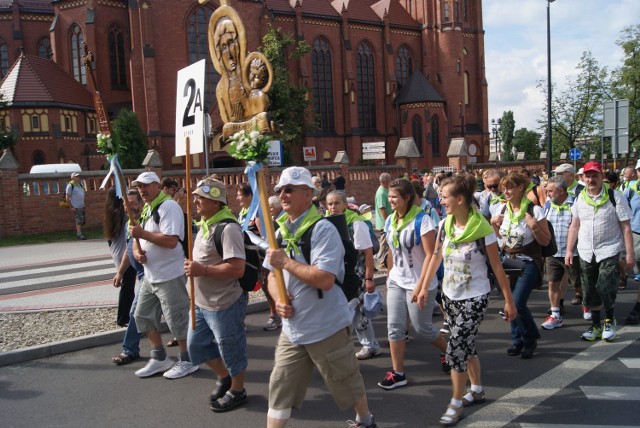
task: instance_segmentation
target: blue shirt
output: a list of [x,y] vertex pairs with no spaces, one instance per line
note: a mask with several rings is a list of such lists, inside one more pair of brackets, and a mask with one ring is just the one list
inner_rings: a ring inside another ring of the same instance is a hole
[[640,234],[640,196],[635,191],[628,187],[624,192],[624,198],[629,202],[632,213],[632,216],[630,222],[632,231],[635,233]]

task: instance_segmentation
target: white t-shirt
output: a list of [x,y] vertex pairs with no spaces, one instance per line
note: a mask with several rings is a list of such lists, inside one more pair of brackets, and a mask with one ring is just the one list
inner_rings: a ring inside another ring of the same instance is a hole
[[[504,214],[504,218],[500,228],[500,233],[502,236],[502,240],[505,246],[509,248],[517,248],[525,246],[530,243],[535,239],[532,230],[526,224],[524,216],[517,224],[512,224],[508,234],[507,233],[508,226],[510,222],[508,208]],[[534,205],[533,210],[533,214],[537,221],[540,221],[546,218],[541,207],[537,205]]]
[[362,221],[353,221],[353,241],[355,249],[361,251],[373,247],[373,243],[372,243],[368,225]]
[[[172,249],[161,247],[146,240],[140,239],[142,250],[146,253],[147,261],[144,265],[145,276],[152,283],[165,282],[176,278],[184,274],[184,254],[181,243],[177,242],[176,246]],[[152,232],[160,232],[166,235],[176,235],[180,240],[184,240],[184,215],[180,206],[174,200],[166,200],[158,207],[159,221],[158,225],[151,216],[143,225],[144,230]]]
[[[485,256],[478,250],[476,242],[471,242],[461,243],[453,247],[449,255],[444,257],[444,274],[442,290],[445,295],[452,300],[464,300],[480,296],[489,293],[491,288],[489,280]],[[486,246],[496,242],[496,236],[493,232],[484,238]],[[464,229],[454,226],[454,237],[463,233]],[[449,240],[445,235],[443,246],[443,251],[448,248]],[[440,223],[441,226],[445,220]]]
[[[393,266],[389,274],[388,279],[395,282],[399,286],[404,289],[413,290],[420,277],[423,265],[426,257],[421,242],[416,246],[415,237],[415,219],[410,222],[399,234],[399,248],[393,247],[393,238],[390,226],[390,215],[385,226],[386,236],[387,243],[392,251],[393,261]],[[420,226],[420,236],[422,237],[432,230],[435,234],[433,221],[426,213],[422,218]],[[433,279],[429,286],[429,290],[433,290],[437,288],[438,282],[435,274]]]

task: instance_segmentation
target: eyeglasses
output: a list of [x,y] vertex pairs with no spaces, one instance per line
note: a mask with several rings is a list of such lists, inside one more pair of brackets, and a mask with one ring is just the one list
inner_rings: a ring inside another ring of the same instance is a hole
[[298,190],[304,190],[301,188],[286,187],[278,190],[277,193],[279,195],[283,193],[283,192],[286,194],[290,194]]
[[499,184],[486,184],[485,187],[489,189],[497,189],[499,186]]

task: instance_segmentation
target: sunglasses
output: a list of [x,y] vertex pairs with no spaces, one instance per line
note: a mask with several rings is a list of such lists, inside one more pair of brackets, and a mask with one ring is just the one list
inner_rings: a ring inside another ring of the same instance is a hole
[[284,187],[286,188],[282,188],[276,193],[279,195],[283,193],[288,194],[290,194],[298,190],[303,190],[302,188]]
[[488,184],[484,186],[489,189],[497,189],[499,186],[499,184],[494,184],[490,185]]

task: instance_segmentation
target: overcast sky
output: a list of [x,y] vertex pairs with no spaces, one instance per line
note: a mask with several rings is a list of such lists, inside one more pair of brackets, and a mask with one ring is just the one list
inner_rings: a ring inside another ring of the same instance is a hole
[[[539,118],[544,118],[544,97],[537,85],[540,80],[546,81],[547,72],[546,16],[547,0],[483,0],[483,17],[485,33],[486,73],[488,83],[489,119],[498,119],[507,110],[513,111],[517,129],[524,127],[537,131]],[[640,23],[640,0],[557,0],[551,3],[551,46],[552,82],[561,88],[567,76],[576,74],[576,67],[583,52],[589,50],[601,66],[606,66],[611,70],[621,65],[622,51],[615,43],[624,27]]]

